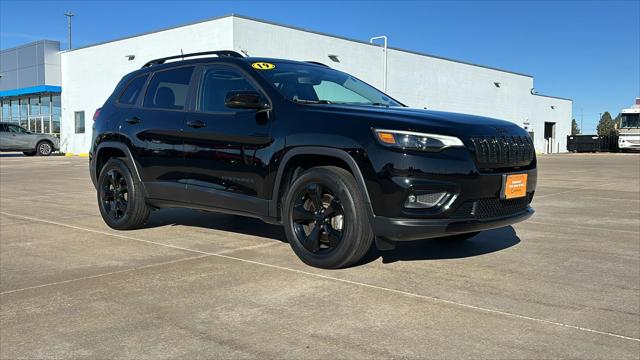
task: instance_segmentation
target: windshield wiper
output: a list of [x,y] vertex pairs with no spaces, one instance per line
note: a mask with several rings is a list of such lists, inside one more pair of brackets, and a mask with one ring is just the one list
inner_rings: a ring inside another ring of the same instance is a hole
[[368,103],[367,105],[377,106],[386,107],[391,107],[389,106],[391,105],[382,103],[376,102],[372,103]]
[[327,100],[313,100],[297,99],[293,99],[294,102],[304,104],[331,104],[331,102]]

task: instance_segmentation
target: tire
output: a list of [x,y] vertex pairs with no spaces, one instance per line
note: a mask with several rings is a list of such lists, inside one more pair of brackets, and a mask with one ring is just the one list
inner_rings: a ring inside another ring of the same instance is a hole
[[44,140],[37,143],[36,148],[36,152],[38,156],[50,156],[53,151],[53,144],[49,141]]
[[283,204],[283,222],[287,238],[295,254],[305,263],[314,267],[330,269],[342,268],[352,265],[363,258],[373,243],[373,234],[364,197],[352,175],[344,169],[330,166],[323,166],[307,170],[294,180],[287,192]]
[[140,181],[133,176],[129,168],[125,162],[118,158],[112,158],[104,165],[99,174],[98,181],[97,199],[100,212],[103,219],[108,226],[114,229],[121,230],[127,230],[140,228],[145,224],[149,217],[150,211],[145,199]]
[[27,152],[23,152],[24,155],[27,156],[32,156],[36,155],[37,152],[35,151],[31,151]]

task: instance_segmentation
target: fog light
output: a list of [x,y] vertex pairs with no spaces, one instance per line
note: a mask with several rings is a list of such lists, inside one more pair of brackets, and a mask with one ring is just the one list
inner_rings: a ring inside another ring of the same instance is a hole
[[429,193],[415,195],[413,194],[408,196],[403,207],[408,208],[420,208],[424,209],[431,208],[435,206],[440,205],[448,194],[447,192],[435,192]]

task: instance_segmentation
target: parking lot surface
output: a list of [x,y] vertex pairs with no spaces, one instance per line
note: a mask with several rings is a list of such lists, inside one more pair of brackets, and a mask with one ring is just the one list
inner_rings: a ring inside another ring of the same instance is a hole
[[0,357],[4,359],[25,358],[315,358],[622,358],[639,359],[640,349],[640,156],[618,154],[540,156],[539,182],[534,201],[536,216],[522,224],[483,233],[462,244],[428,240],[401,244],[394,252],[372,252],[361,266],[332,271],[310,268],[299,261],[291,251],[280,228],[250,218],[177,209],[154,212],[146,229],[122,232],[108,229],[99,216],[94,189],[88,177],[87,158],[0,156]]

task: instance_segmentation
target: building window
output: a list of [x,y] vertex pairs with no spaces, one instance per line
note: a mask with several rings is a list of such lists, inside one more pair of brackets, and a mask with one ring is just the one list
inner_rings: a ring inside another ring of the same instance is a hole
[[77,134],[81,134],[85,133],[85,112],[83,111],[78,111],[74,113],[75,121],[75,133]]
[[11,105],[11,122],[15,122],[18,123],[20,118],[20,114],[19,101],[18,99],[13,99],[10,101]]
[[1,119],[4,121],[9,121],[10,119],[10,105],[8,100],[3,100],[2,103],[2,114]]
[[40,116],[40,104],[39,97],[35,96],[37,97],[31,97],[29,100],[29,116],[32,117]]
[[50,113],[50,103],[51,103],[50,99],[50,95],[44,95],[40,97],[41,111],[41,115],[46,116],[48,116]]
[[61,107],[61,100],[60,95],[53,95],[52,98],[52,109],[51,107],[52,115],[52,132],[58,134],[60,133],[60,129]]

